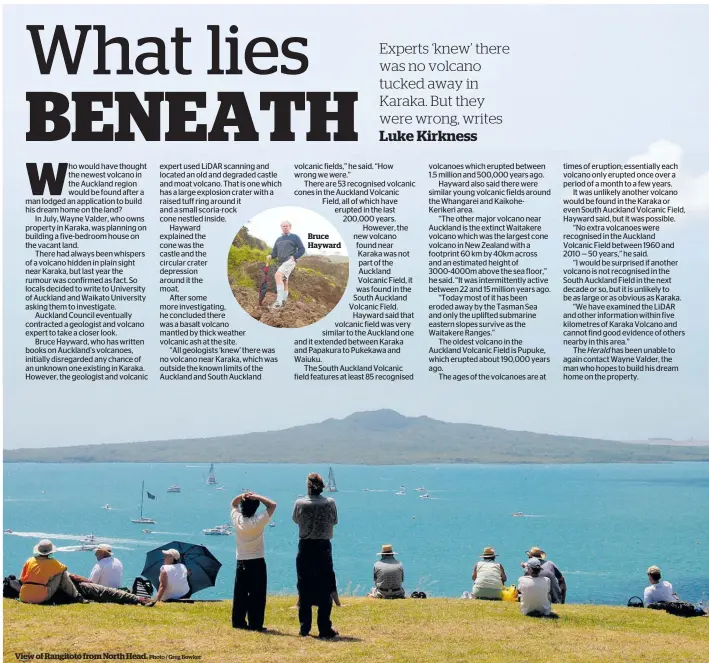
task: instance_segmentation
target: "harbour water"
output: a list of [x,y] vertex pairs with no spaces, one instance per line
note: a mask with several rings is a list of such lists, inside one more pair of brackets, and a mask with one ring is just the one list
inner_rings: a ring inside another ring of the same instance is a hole
[[[709,597],[708,546],[709,463],[671,463],[650,465],[527,465],[333,466],[339,491],[330,495],[337,500],[340,521],[332,544],[340,593],[362,595],[370,589],[372,565],[382,544],[392,543],[406,569],[406,591],[422,590],[431,596],[459,596],[471,587],[472,568],[484,546],[494,546],[512,584],[517,581],[527,548],[541,546],[567,577],[569,602],[624,605],[630,596],[641,595],[647,581],[645,570],[651,564],[659,565],[682,599],[696,602]],[[79,551],[80,539],[89,534],[111,544],[124,565],[126,585],[141,572],[146,552],[174,540],[206,544],[223,565],[215,587],[198,594],[203,598],[230,598],[236,561],[234,536],[205,536],[201,530],[228,522],[231,498],[247,488],[278,501],[274,522],[265,532],[270,593],[294,594],[297,528],[291,520],[293,500],[305,492],[306,473],[317,470],[327,477],[328,466],[245,464],[215,465],[217,486],[205,485],[209,464],[5,464],[4,469],[4,527],[13,531],[4,535],[3,575],[18,574],[38,539],[48,537],[61,549],[56,556],[74,572],[87,576],[95,560],[91,551]],[[139,515],[141,482],[157,499],[145,498],[144,513],[157,523],[144,526],[130,522]],[[171,484],[180,484],[181,493],[166,493]],[[421,499],[417,487],[425,488],[431,499]]]

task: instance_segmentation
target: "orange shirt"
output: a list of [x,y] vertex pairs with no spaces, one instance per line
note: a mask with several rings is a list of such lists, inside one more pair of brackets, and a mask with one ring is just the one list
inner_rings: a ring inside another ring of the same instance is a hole
[[48,591],[47,584],[52,577],[67,570],[66,566],[55,559],[44,557],[31,557],[26,562],[23,567],[20,580],[23,583],[20,592],[20,601],[28,603],[43,603],[47,598]]

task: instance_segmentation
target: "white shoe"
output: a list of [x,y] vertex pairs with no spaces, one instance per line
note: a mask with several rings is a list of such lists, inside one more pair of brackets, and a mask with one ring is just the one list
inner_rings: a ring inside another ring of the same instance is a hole
[[276,302],[270,306],[270,310],[275,310],[279,309],[283,307],[283,303],[278,301]]

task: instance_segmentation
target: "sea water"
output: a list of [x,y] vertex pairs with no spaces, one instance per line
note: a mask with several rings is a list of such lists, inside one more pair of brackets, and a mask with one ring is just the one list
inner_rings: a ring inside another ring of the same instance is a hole
[[[339,492],[330,495],[336,499],[340,518],[332,544],[338,583],[342,595],[364,595],[372,586],[372,568],[382,544],[392,544],[405,568],[407,593],[419,589],[431,596],[456,597],[471,589],[471,569],[485,546],[494,546],[511,582],[516,584],[527,549],[541,546],[567,577],[568,602],[623,605],[647,586],[646,568],[656,563],[683,600],[696,601],[709,598],[707,560],[709,537],[706,509],[709,502],[709,463],[669,463],[665,464],[367,466],[333,465]],[[39,538],[50,538],[60,549],[56,556],[73,572],[87,576],[96,560],[91,551],[77,551],[81,537],[90,534],[113,546],[114,554],[123,562],[125,585],[142,572],[146,552],[175,540],[204,544],[223,564],[215,587],[199,593],[200,598],[228,598],[232,595],[235,566],[235,536],[207,536],[201,530],[229,521],[231,498],[248,488],[278,501],[273,526],[265,530],[269,593],[294,594],[296,587],[295,560],[298,536],[291,518],[293,501],[306,491],[306,473],[317,470],[327,477],[327,465],[235,464],[215,465],[218,487],[206,485],[207,464],[111,464],[4,464],[4,527],[14,531],[4,534],[3,575],[18,574]],[[130,520],[139,516],[141,482],[157,499],[144,499],[144,514],[156,520],[156,525],[133,524]],[[180,484],[182,493],[166,493],[170,484]],[[420,499],[423,487],[432,498]]]

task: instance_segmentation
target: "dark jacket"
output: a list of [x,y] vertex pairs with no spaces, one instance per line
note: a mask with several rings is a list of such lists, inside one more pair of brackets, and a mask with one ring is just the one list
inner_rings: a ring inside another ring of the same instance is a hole
[[297,260],[305,254],[305,248],[302,241],[299,236],[293,233],[286,235],[281,235],[275,242],[271,254],[272,258],[276,261],[279,266],[292,257]]

